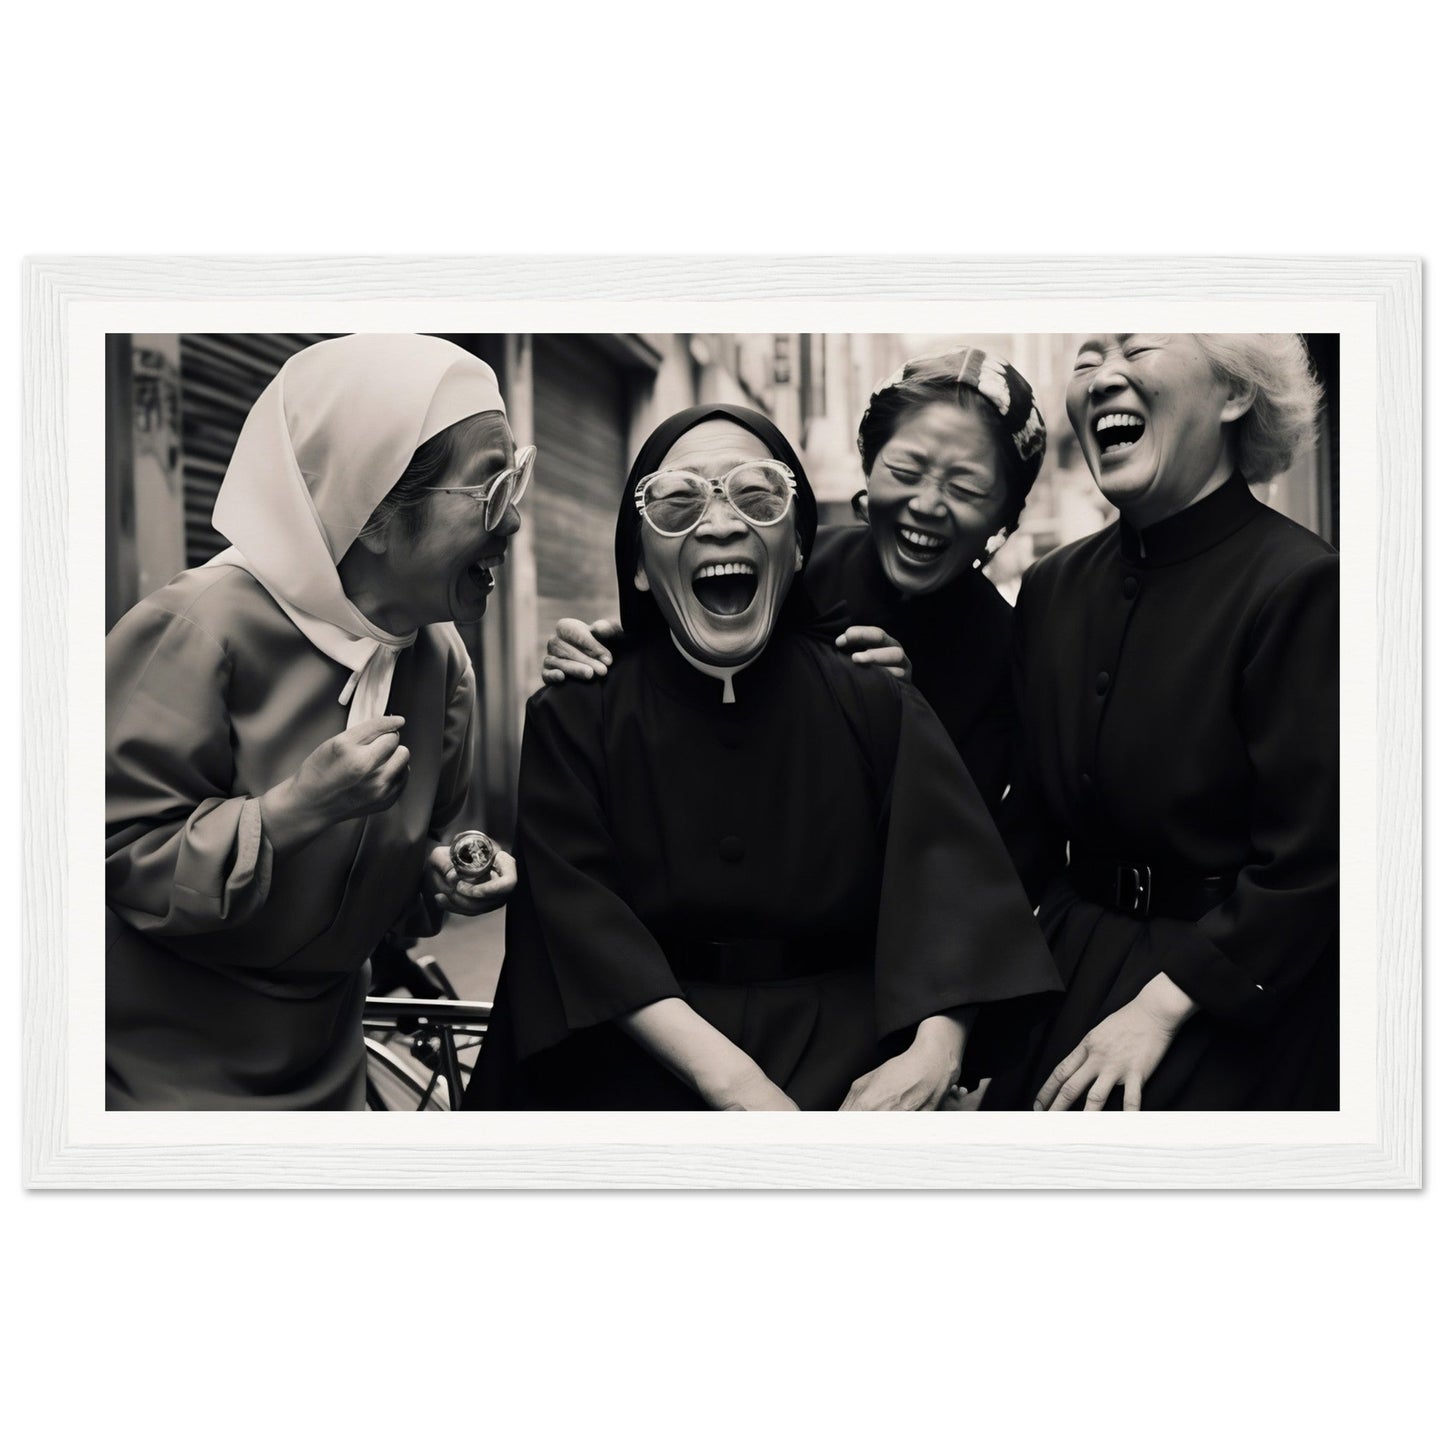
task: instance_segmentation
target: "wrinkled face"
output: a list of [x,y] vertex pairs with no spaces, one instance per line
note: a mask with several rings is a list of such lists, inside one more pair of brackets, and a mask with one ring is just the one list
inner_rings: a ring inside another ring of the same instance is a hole
[[1249,400],[1216,375],[1192,334],[1128,334],[1089,336],[1080,349],[1066,398],[1070,420],[1101,492],[1137,526],[1149,525],[1189,506],[1229,463],[1226,427],[1248,410]]
[[889,441],[881,449],[868,476],[868,517],[878,555],[888,578],[903,595],[921,595],[941,588],[969,569],[990,536],[1000,529],[1008,500],[995,433],[981,417],[951,402],[935,402],[905,415]]
[[[775,526],[755,526],[744,519],[722,496],[714,494],[700,523],[683,537],[665,537],[641,520],[641,554],[634,582],[640,591],[650,591],[677,641],[696,659],[715,666],[737,666],[752,660],[767,643],[795,573],[802,567],[791,509]],[[702,423],[679,438],[657,468],[686,470],[708,479],[718,479],[738,464],[772,457],[764,442],[733,422],[717,418]]]
[[[521,525],[516,508],[510,505],[495,530],[486,530],[483,503],[479,498],[441,492],[428,496],[410,517],[392,517],[380,561],[385,573],[385,590],[393,608],[408,619],[408,626],[388,629],[397,632],[439,621],[472,622],[483,617],[493,585],[492,569],[503,562],[509,539]],[[512,462],[515,448],[509,431],[500,419],[459,450],[451,469],[435,484],[439,487],[484,487]]]

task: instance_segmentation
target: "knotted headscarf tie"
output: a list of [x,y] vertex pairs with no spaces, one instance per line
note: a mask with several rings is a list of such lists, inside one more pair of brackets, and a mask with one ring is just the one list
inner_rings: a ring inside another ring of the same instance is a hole
[[414,642],[417,633],[391,634],[371,623],[346,596],[336,567],[408,465],[417,448],[455,423],[483,412],[506,412],[494,372],[484,362],[441,338],[407,334],[357,334],[315,344],[290,358],[254,404],[242,429],[216,501],[212,525],[233,544],[207,565],[239,565],[255,577],[314,647],[349,671],[337,701],[349,706],[348,727],[385,714],[397,656]]

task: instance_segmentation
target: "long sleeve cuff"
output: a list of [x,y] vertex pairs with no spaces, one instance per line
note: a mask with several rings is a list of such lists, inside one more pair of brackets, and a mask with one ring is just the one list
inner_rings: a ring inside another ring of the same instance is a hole
[[[250,920],[264,907],[271,888],[273,849],[264,829],[258,798],[214,798],[199,805],[175,834],[160,832],[136,843],[108,861],[109,904],[120,917],[145,934],[176,937],[233,929]],[[153,909],[146,906],[150,897],[163,906]]]
[[1254,980],[1187,921],[1160,918],[1149,925],[1166,961],[1162,971],[1204,1011],[1224,1023],[1243,1028],[1259,1028],[1272,1016],[1277,1001],[1273,992]]

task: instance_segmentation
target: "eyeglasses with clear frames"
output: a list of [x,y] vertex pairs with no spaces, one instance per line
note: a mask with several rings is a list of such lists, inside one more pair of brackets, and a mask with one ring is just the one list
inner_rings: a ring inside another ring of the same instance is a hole
[[512,466],[501,471],[484,487],[436,487],[424,489],[430,492],[455,494],[468,496],[485,505],[484,524],[488,531],[494,530],[503,520],[508,506],[519,505],[530,483],[537,453],[536,445],[529,445],[517,451]]
[[796,496],[796,482],[790,468],[774,459],[743,462],[715,480],[682,470],[663,470],[641,478],[634,492],[635,506],[645,521],[661,536],[676,537],[687,535],[701,523],[715,494],[722,496],[732,510],[751,526],[772,526],[783,520]]

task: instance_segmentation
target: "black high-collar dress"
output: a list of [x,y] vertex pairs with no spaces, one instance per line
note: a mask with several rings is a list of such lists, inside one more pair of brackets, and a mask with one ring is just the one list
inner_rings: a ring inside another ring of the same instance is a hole
[[519,786],[518,887],[508,904],[505,959],[487,1043],[467,1098],[469,1108],[697,1109],[703,1102],[614,1026],[620,1016],[662,998],[680,997],[748,1053],[801,1108],[836,1109],[853,1081],[908,1043],[922,1018],[969,1004],[991,1005],[975,1025],[974,1046],[985,1048],[992,1029],[1059,984],[1046,948],[990,816],[939,723],[916,690],[883,672],[854,666],[827,641],[786,631],[734,679],[735,702],[724,702],[722,683],[688,665],[666,634],[618,647],[614,665],[598,685],[543,689],[528,703]]
[[868,526],[843,525],[820,527],[806,575],[806,585],[819,608],[841,606],[851,624],[880,626],[902,645],[913,666],[912,681],[938,715],[991,811],[996,811],[1009,780],[1017,722],[1010,677],[1014,612],[983,573],[970,569],[939,591],[912,598],[902,595],[885,574]]
[[[1238,476],[1200,502],[1140,534],[1121,522],[1045,557],[1026,573],[1018,605],[1018,685],[1024,744],[1021,772],[1003,810],[1003,828],[1065,981],[1066,993],[1027,1055],[991,1085],[984,1108],[1028,1108],[1043,1081],[1095,1024],[1131,1000],[1161,971],[1200,1004],[1142,1093],[1144,1109],[1336,1108],[1339,1088],[1339,558],[1326,542],[1265,506]],[[1224,878],[1227,896],[1201,909],[1173,907],[1145,919],[1081,895],[1066,858],[1150,866],[1166,888],[1201,878]]]

